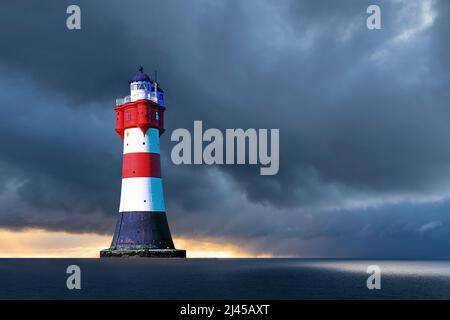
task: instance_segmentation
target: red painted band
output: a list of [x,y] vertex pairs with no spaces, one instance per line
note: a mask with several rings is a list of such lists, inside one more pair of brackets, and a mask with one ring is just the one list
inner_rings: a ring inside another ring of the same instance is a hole
[[128,153],[123,155],[123,165],[122,178],[143,177],[161,177],[160,162],[160,155],[156,153]]

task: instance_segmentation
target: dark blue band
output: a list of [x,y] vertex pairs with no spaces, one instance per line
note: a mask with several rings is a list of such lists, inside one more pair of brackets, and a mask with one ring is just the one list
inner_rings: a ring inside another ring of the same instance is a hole
[[120,212],[118,218],[114,235],[111,246],[112,249],[142,249],[146,248],[151,249],[174,249],[174,246],[170,232],[165,212],[151,212],[145,211],[143,212],[138,211],[134,212]]

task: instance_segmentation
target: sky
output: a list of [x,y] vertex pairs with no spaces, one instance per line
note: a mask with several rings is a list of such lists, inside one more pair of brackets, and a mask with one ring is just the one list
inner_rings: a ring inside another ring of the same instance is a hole
[[[122,143],[115,131],[114,100],[129,93],[128,80],[141,64],[150,75],[157,69],[167,106],[161,156],[167,213],[176,246],[192,252],[191,256],[240,256],[374,258],[450,258],[450,71],[450,2],[445,0],[338,1],[264,0],[237,1],[176,0],[156,1],[42,1],[36,3],[6,0],[0,2],[0,240],[0,256],[95,256],[99,248],[109,246],[117,216],[120,194]],[[177,128],[193,129],[193,120],[203,120],[203,128],[280,128],[280,170],[276,176],[261,176],[255,165],[173,165],[169,155],[175,143],[170,140],[170,133]],[[66,27],[66,7],[74,3],[81,7],[81,30],[70,31]],[[366,9],[371,3],[381,6],[382,30],[368,30]]]

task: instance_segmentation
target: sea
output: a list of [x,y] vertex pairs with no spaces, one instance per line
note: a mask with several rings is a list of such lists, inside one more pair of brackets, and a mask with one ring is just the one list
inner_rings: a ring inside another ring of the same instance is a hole
[[[104,259],[0,259],[0,299],[172,299],[193,300],[216,299],[224,300],[233,299],[259,300],[296,299],[450,299],[450,261],[339,260],[299,259],[165,259],[140,258],[108,258]],[[380,289],[368,290],[367,279],[372,275],[367,273],[367,267],[377,265],[380,271]],[[69,266],[79,266],[79,279],[80,289],[69,290],[67,286],[68,278],[73,275]]]

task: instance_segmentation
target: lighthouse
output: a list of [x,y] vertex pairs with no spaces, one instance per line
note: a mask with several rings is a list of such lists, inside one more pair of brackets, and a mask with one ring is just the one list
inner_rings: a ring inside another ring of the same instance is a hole
[[146,74],[144,74],[142,66],[129,82],[130,88],[130,95],[116,100],[116,131],[123,141],[123,159],[121,193],[119,211],[115,231],[110,248],[100,252],[100,257],[122,257],[127,256],[150,257],[186,257],[186,251],[175,249],[167,221],[160,162],[160,135],[164,133],[164,113],[166,109],[164,103],[164,92],[161,87]]

